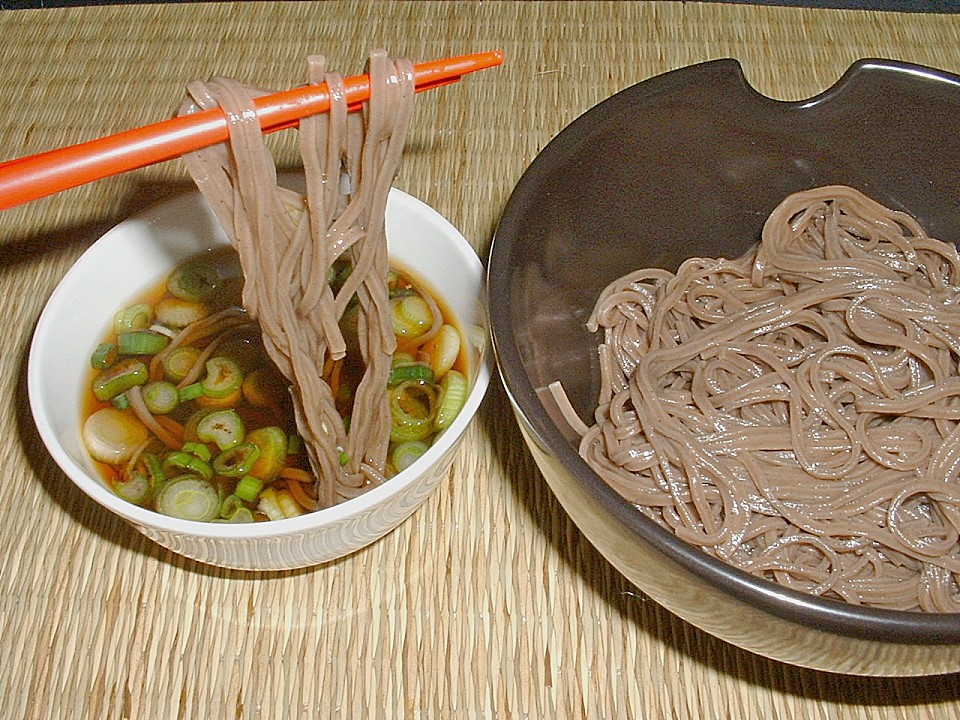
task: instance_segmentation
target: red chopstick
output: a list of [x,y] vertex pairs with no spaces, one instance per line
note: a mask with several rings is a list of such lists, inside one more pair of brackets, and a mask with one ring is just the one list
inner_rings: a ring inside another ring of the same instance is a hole
[[[167,160],[228,139],[228,126],[225,114],[219,108],[174,118],[76,145],[0,163],[0,211],[96,180]],[[329,110],[329,93],[325,83],[296,88],[261,97],[254,102],[262,130],[265,134],[296,125],[300,118]],[[503,60],[503,52],[497,50],[416,64],[413,68],[417,92],[456,82],[465,74],[499,65]],[[344,79],[345,93],[348,104],[357,105],[369,97],[369,76],[361,75]]]

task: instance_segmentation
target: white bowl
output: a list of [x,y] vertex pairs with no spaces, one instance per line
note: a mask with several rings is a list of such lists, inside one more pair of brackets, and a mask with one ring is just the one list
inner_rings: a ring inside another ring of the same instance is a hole
[[38,322],[29,357],[28,386],[31,408],[41,437],[56,463],[84,493],[161,545],[190,558],[217,566],[253,570],[281,570],[313,565],[341,557],[371,543],[398,526],[423,503],[445,475],[489,384],[490,368],[483,294],[482,262],[461,234],[432,208],[394,188],[387,203],[386,226],[391,261],[409,269],[438,292],[458,320],[469,341],[471,389],[464,408],[446,433],[411,467],[363,495],[333,507],[294,518],[254,524],[211,524],[172,518],[125,502],[105,486],[84,448],[80,433],[82,400],[89,375],[89,353],[104,334],[116,310],[162,280],[177,262],[205,249],[229,242],[201,196],[195,192],[175,196],[116,226],[94,243],[65,275],[48,302]]

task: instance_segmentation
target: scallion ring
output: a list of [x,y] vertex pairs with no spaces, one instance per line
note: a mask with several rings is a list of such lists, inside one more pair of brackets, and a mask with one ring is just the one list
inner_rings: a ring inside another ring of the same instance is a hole
[[175,385],[167,381],[159,380],[160,381],[149,382],[142,388],[142,395],[144,402],[151,413],[158,414],[167,414],[175,410],[179,403],[179,398],[178,391]]
[[396,470],[400,472],[406,469],[424,454],[429,449],[429,445],[425,442],[418,440],[397,443],[393,448],[391,454],[391,462]]
[[193,474],[185,474],[175,477],[160,488],[155,497],[155,506],[158,512],[179,519],[199,521],[211,521],[219,516],[220,500],[216,488],[209,482]]

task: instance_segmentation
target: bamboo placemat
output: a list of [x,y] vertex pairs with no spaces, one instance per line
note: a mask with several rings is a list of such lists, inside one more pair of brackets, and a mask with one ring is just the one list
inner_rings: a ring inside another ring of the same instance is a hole
[[[69,483],[42,448],[30,416],[25,387],[26,355],[33,327],[46,299],[68,267],[99,232],[148,203],[186,185],[183,166],[173,161],[0,213],[0,320],[5,345],[0,360],[0,585],[0,715],[12,718],[413,717],[688,718],[936,718],[960,716],[960,676],[919,679],[857,679],[792,668],[741,652],[681,622],[636,591],[587,544],[553,498],[520,440],[502,390],[495,384],[448,479],[421,510],[388,537],[347,559],[298,572],[259,574],[212,569],[164,551],[97,507]],[[459,227],[484,258],[499,213],[524,168],[561,128],[604,97],[658,73],[713,58],[735,57],[759,91],[785,100],[811,96],[833,83],[853,60],[866,56],[897,58],[960,72],[960,16],[813,10],[699,3],[398,3],[330,2],[121,6],[0,13],[0,151],[4,160],[168,117],[190,79],[225,74],[277,89],[303,82],[305,56],[322,51],[336,68],[355,72],[372,46],[415,61],[501,47],[507,64],[419,98],[407,159],[396,185],[427,201]],[[276,139],[282,163],[294,163],[292,138]]]

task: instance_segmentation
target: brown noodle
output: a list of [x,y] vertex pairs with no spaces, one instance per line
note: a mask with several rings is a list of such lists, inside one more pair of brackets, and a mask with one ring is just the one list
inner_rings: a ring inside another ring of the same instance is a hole
[[614,282],[602,292],[587,327],[602,330],[600,394],[594,424],[581,437],[580,454],[602,477],[641,511],[686,541],[743,570],[799,590],[876,607],[960,613],[960,303],[960,259],[954,247],[930,238],[910,216],[888,209],[848,187],[824,187],[785,198],[766,221],[760,244],[739,260],[689,259],[675,273],[641,269]]
[[[242,301],[249,315],[259,321],[266,351],[291,384],[297,425],[317,476],[320,504],[327,507],[383,481],[390,427],[390,414],[385,390],[395,343],[388,297],[388,262],[384,223],[387,196],[398,169],[412,110],[414,84],[412,64],[405,60],[391,61],[383,51],[375,51],[369,58],[370,96],[361,112],[348,112],[341,75],[327,71],[324,57],[309,58],[309,82],[327,82],[331,96],[331,111],[300,121],[300,146],[306,183],[306,196],[278,186],[274,160],[265,145],[252,103],[261,92],[228,78],[191,83],[181,114],[221,106],[229,119],[230,141],[186,156],[189,171],[238,252],[245,280]],[[364,373],[355,395],[349,432],[338,413],[332,391],[321,376],[327,354],[339,360],[347,349],[337,323],[354,293],[360,299],[359,332]],[[332,263],[345,254],[351,258],[354,270],[336,296],[327,281]]]

